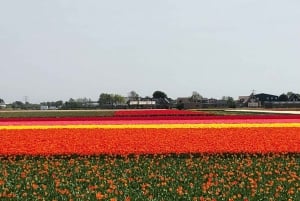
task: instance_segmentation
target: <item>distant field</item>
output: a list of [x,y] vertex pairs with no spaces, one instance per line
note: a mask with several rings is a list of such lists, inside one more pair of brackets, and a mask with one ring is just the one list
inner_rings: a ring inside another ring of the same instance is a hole
[[0,111],[0,118],[27,118],[32,117],[30,118],[39,117],[58,117],[56,118],[63,117],[111,117],[116,116],[120,117],[131,116],[129,117],[136,116],[196,116],[200,116],[208,114],[214,114],[212,113],[208,113],[199,111],[181,110],[175,110],[177,109],[169,110],[155,110],[157,109],[149,110],[138,109],[136,110],[22,110]]
[[261,112],[262,113],[256,112],[255,114],[252,112],[240,111],[236,111],[230,110],[232,111],[225,111],[228,109],[200,109],[202,110],[196,109],[198,110],[192,110],[195,111],[200,111],[205,112],[216,115],[261,115],[261,114],[265,115],[265,113]]
[[[0,118],[14,118],[19,117],[23,118],[32,117],[82,117],[110,117],[114,116],[115,112],[119,110],[46,110],[48,111],[42,110],[12,110],[8,111],[0,110]],[[204,109],[202,110],[192,110],[192,111],[201,113],[205,113],[213,115],[254,115],[252,112],[230,111],[225,111],[225,109]],[[266,113],[255,113],[255,115],[265,114]],[[127,110],[129,111],[133,111],[135,110]],[[136,111],[140,111],[141,113],[141,110],[136,110]],[[177,110],[172,110],[175,111],[179,111]]]
[[15,111],[0,111],[0,118],[5,118],[22,117],[26,118],[27,117],[96,117],[113,116],[114,112],[113,110],[55,110],[51,111],[35,110],[19,110]]

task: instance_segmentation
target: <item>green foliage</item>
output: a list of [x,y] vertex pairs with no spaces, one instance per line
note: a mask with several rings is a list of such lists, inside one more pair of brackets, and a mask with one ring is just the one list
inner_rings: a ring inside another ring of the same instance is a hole
[[227,104],[228,107],[231,108],[235,108],[236,106],[236,104],[233,98],[233,97],[228,96],[224,96],[223,95],[222,100],[225,100]]
[[12,108],[15,109],[24,109],[25,105],[23,102],[19,101],[16,101],[12,103]]
[[139,98],[139,94],[138,94],[134,91],[130,91],[128,94],[128,98],[131,100],[138,100]]
[[201,101],[199,100],[203,99],[202,94],[201,96],[198,92],[194,91],[192,92],[192,96],[190,97],[191,101],[196,102]]
[[99,100],[98,101],[100,105],[108,104],[112,104],[113,103],[113,99],[111,94],[103,93],[101,93],[99,97]]
[[63,106],[62,109],[78,109],[83,107],[83,104],[80,102],[78,102],[72,98],[70,98],[69,101],[66,101]]
[[0,157],[0,192],[1,200],[48,200],[95,200],[99,199],[108,200],[112,199],[123,200],[127,199],[134,200],[200,200],[201,196],[205,200],[235,200],[239,201],[250,200],[300,200],[299,182],[300,154],[271,154],[267,155],[251,154],[192,154],[190,155],[140,155],[118,156],[111,155],[91,156],[64,156],[42,157],[18,156]]
[[[39,104],[41,105],[51,107],[51,106],[56,107],[58,108],[63,106],[64,102],[61,100],[53,102],[43,102]],[[73,99],[68,100],[70,101],[70,100],[74,102],[76,101]]]
[[116,104],[124,104],[125,102],[125,98],[123,96],[116,94],[114,94],[113,97],[113,102]]
[[167,97],[166,93],[165,93],[161,91],[155,91],[154,93],[153,91],[153,96],[152,94],[153,98],[158,99],[162,99],[167,98]]
[[100,106],[103,105],[111,105],[124,104],[125,102],[125,98],[123,96],[116,94],[101,93],[99,97],[98,103],[99,101]]
[[85,97],[83,98],[77,98],[76,100],[72,98],[71,98],[63,104],[62,105],[62,101],[51,102],[43,103],[41,104],[43,105],[54,106],[59,109],[92,109],[97,107],[90,104],[93,101],[90,101],[92,100]]
[[288,95],[284,94],[281,94],[278,99],[280,101],[288,101],[289,98]]
[[181,100],[177,103],[176,108],[180,110],[184,109],[184,104]]

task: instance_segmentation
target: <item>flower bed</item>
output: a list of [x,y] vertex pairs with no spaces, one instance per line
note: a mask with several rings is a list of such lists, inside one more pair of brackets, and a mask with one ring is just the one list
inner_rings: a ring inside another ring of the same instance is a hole
[[270,154],[266,155],[254,154],[199,154],[177,155],[163,155],[140,155],[118,156],[113,155],[87,156],[70,155],[66,156],[18,156],[0,157],[0,200],[108,200],[112,201],[121,200],[182,200],[205,201],[217,201],[221,200],[232,201],[273,200],[300,201],[299,171],[300,165],[300,154]]
[[204,112],[197,111],[183,110],[178,110],[172,109],[174,110],[166,109],[139,109],[135,110],[117,110],[114,114],[115,117],[131,117],[140,116],[144,117],[155,116],[207,116],[211,115],[211,114]]
[[287,119],[293,119],[295,120],[300,119],[300,115],[288,115],[283,115],[228,115],[224,115],[220,116],[216,115],[182,115],[184,116],[178,115],[154,115],[150,116],[146,115],[143,116],[127,115],[99,117],[42,117],[28,117],[24,118],[16,117],[4,118],[0,118],[0,122],[33,122],[42,121],[49,122],[66,121],[70,122],[75,121],[79,122],[92,121],[100,121],[98,122],[107,121],[127,121],[139,120],[137,121],[152,120],[158,121],[161,120],[179,120],[177,121],[186,120],[224,120],[260,120],[264,121],[266,119],[277,119],[285,121]]
[[261,116],[172,116],[130,117],[96,118],[60,118],[8,119],[0,120],[0,200],[122,200],[184,200],[207,201],[227,200],[234,201],[267,200],[300,200],[299,172],[300,156],[300,116],[287,115],[283,116]]
[[0,137],[1,143],[0,154],[29,154],[33,155],[78,154],[84,155],[95,154],[139,154],[192,153],[259,153],[300,152],[300,119],[276,119],[272,118],[268,119],[229,119],[199,120],[167,120],[121,121],[119,118],[118,121],[61,121],[1,122],[0,127],[1,134]]

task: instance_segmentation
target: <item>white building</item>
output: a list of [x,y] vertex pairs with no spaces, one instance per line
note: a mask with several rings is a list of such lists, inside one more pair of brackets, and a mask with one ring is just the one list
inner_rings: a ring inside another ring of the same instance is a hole
[[48,106],[42,105],[40,107],[41,110],[48,110],[49,109]]
[[0,109],[2,109],[6,108],[6,104],[4,103],[0,103]]

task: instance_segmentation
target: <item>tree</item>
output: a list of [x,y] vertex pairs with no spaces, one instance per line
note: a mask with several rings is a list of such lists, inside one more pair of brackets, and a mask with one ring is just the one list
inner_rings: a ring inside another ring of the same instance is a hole
[[99,100],[99,105],[113,105],[124,104],[125,102],[125,98],[122,96],[118,94],[114,94],[102,93],[101,95],[100,93]]
[[138,100],[139,99],[139,95],[134,91],[130,91],[128,94],[129,101],[130,100]]
[[192,92],[191,101],[196,102],[200,101],[200,100],[204,98],[197,92],[195,91]]
[[69,101],[66,101],[62,108],[65,109],[77,109],[81,107],[82,105],[82,103],[77,102],[75,99],[71,98],[70,97]]
[[289,97],[288,99],[288,95],[287,95],[283,93],[283,94],[280,95],[278,99],[280,101],[288,101]]
[[57,101],[55,103],[56,108],[57,107],[62,107],[63,103],[63,101],[61,100]]
[[287,94],[286,94],[288,98],[295,93],[293,92],[287,92]]
[[184,104],[181,100],[177,103],[176,108],[180,110],[184,109]]
[[124,104],[125,102],[125,98],[123,96],[116,94],[114,94],[113,97],[113,103],[116,104]]
[[81,103],[88,103],[90,100],[88,98],[84,97],[85,98],[78,98],[77,97],[76,102]]
[[159,99],[163,99],[167,98],[167,96],[164,92],[160,91],[155,91],[152,96],[154,97],[152,98]]
[[112,105],[114,101],[113,98],[112,94],[105,93],[101,93],[99,97],[99,101],[98,99],[99,105]]
[[227,104],[227,106],[231,108],[235,108],[236,106],[236,104],[233,98],[233,97],[228,96],[224,96],[223,95],[222,100],[225,100]]
[[68,102],[72,103],[76,102],[75,99],[71,98],[70,98]]
[[[51,107],[57,107],[58,108],[63,106],[63,102],[64,101],[60,100],[58,101],[52,102],[54,101],[50,102],[41,102],[40,105]],[[75,102],[73,98],[71,102]]]
[[15,109],[19,108],[24,109],[25,107],[23,102],[19,101],[16,101],[12,103],[12,108]]
[[7,107],[6,106],[4,100],[0,98],[0,109]]

